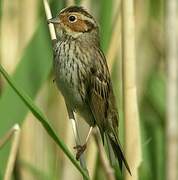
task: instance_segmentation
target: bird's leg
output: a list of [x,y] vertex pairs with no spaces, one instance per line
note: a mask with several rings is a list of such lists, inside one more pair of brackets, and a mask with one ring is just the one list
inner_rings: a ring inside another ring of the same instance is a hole
[[[74,112],[73,112],[70,107],[66,102],[66,105],[68,113],[69,118],[72,124],[72,128],[73,130],[74,136],[76,143],[77,146],[81,144],[80,138],[78,130],[78,124],[76,119],[75,116]],[[84,156],[81,155],[78,160],[79,160],[81,165],[83,168],[84,169],[87,171],[87,169],[85,161]]]
[[86,149],[87,145],[87,143],[91,134],[93,127],[91,126],[88,133],[84,144],[82,145],[78,145],[73,148],[77,150],[76,156],[76,158],[78,161],[80,157]]

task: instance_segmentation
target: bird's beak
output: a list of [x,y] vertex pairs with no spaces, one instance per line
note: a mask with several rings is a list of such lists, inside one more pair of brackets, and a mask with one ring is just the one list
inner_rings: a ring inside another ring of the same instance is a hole
[[60,20],[59,17],[55,17],[47,20],[49,25],[50,22],[51,23],[56,24],[60,24]]

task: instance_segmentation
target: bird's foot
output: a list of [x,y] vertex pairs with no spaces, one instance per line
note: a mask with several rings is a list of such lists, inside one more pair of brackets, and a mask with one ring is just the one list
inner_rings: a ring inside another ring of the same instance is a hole
[[76,154],[76,158],[78,161],[80,157],[84,152],[86,150],[87,144],[86,143],[83,145],[78,145],[73,148],[77,151]]

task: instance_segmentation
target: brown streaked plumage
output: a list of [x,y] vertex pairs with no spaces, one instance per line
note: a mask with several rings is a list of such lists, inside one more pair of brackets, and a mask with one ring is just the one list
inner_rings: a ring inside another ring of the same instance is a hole
[[[114,154],[118,161],[121,168],[122,168],[122,161],[130,174],[130,170],[119,143],[118,134],[118,114],[114,97],[110,75],[105,57],[99,45],[99,28],[94,18],[85,10],[81,7],[76,6],[72,6],[62,10],[56,17],[49,20],[50,23],[54,23],[57,35],[57,41],[54,48],[54,64],[55,78],[57,85],[64,97],[69,111],[74,112],[75,111],[82,115],[88,124],[93,127],[98,125],[102,138],[104,144],[105,137],[108,144],[109,152]],[[111,160],[112,161],[113,154],[110,154]]]

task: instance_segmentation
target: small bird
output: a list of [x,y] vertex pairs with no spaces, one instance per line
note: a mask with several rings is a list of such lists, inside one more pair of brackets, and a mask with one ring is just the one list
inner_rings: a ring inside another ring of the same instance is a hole
[[[64,98],[69,114],[76,112],[80,114],[91,127],[98,126],[103,142],[105,138],[108,145],[110,156],[115,158],[118,160],[120,168],[122,169],[122,163],[123,163],[131,175],[131,172],[128,164],[125,158],[120,145],[118,137],[118,114],[109,71],[105,57],[100,47],[99,30],[98,24],[91,14],[88,13],[83,7],[75,6],[70,6],[60,11],[56,17],[48,20],[48,22],[54,24],[57,38],[54,48],[54,58],[53,65],[54,67],[55,81]],[[86,148],[86,144],[78,147],[78,159],[81,154]],[[115,160],[111,159],[111,163]]]

